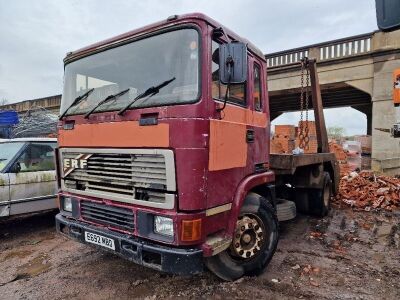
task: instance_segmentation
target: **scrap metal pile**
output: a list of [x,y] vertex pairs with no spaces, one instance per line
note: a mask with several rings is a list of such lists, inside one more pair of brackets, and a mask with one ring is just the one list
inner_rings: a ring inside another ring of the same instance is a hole
[[12,138],[29,137],[56,137],[58,117],[54,114],[47,110],[41,107],[33,108],[26,112],[24,116],[20,117],[20,122],[13,128],[12,133]]
[[367,211],[378,209],[392,210],[396,209],[400,209],[400,179],[383,175],[377,175],[370,171],[361,171],[360,173],[352,172],[341,178],[339,190],[336,200],[338,204],[344,203],[358,209],[363,209]]

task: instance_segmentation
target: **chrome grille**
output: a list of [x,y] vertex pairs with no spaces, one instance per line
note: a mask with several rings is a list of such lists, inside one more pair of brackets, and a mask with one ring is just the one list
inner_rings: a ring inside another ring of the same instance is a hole
[[173,208],[176,188],[175,179],[175,168],[172,150],[140,149],[70,149],[60,149],[62,159],[74,159],[78,159],[81,157],[86,157],[87,166],[84,168],[77,167],[63,170],[62,184],[64,189],[71,192],[78,192],[85,195],[105,198],[130,203],[141,202],[137,204],[167,208]]
[[[120,192],[129,195],[133,195],[134,191],[133,187],[139,187],[166,190],[166,181],[165,160],[163,156],[159,155],[155,156],[151,155],[137,155],[115,154],[93,154],[88,160],[87,165],[87,169],[77,169],[65,178],[78,180],[87,181],[89,190],[103,190]],[[79,153],[69,153],[64,158],[73,158],[79,155]]]
[[89,221],[119,229],[133,231],[135,227],[134,222],[134,215],[133,211],[129,209],[116,207],[103,204],[95,203],[87,201],[81,201],[81,215],[83,219]]

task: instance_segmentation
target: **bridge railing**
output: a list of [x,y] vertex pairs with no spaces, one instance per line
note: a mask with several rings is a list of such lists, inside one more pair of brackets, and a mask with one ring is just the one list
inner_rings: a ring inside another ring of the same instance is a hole
[[366,34],[360,35],[317,44],[268,54],[265,56],[267,60],[267,66],[271,68],[287,65],[299,62],[304,56],[317,59],[317,61],[324,61],[345,58],[345,57],[361,55],[372,51],[371,42],[373,33]]

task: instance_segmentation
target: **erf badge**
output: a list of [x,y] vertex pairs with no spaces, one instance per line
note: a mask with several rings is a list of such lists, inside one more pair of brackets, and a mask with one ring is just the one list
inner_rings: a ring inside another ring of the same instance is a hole
[[79,154],[77,157],[73,158],[64,158],[63,160],[63,164],[64,176],[66,176],[76,169],[87,169],[88,161],[88,159],[93,155],[91,154]]

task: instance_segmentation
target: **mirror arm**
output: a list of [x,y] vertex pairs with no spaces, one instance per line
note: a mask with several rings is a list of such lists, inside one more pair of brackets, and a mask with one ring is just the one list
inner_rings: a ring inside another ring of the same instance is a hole
[[227,101],[228,101],[228,93],[230,88],[231,80],[231,73],[232,67],[234,63],[234,61],[231,55],[229,55],[226,61],[226,63],[228,66],[228,74],[229,74],[227,86],[224,101],[223,106],[219,108],[217,108],[217,112],[221,112],[225,109]]
[[228,101],[228,92],[230,88],[230,82],[228,82],[225,95],[224,99],[223,106],[219,108],[217,108],[217,112],[221,112],[225,109],[227,101]]

